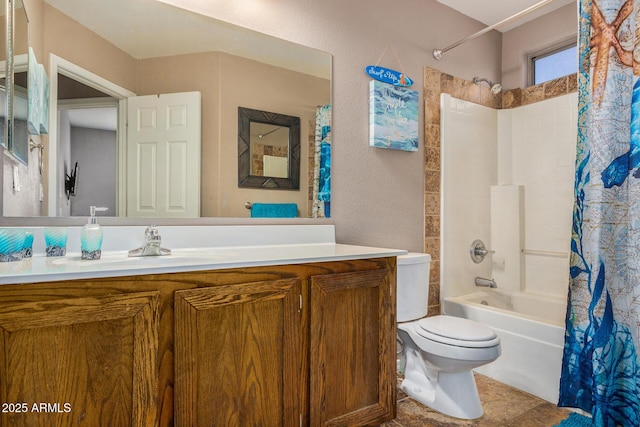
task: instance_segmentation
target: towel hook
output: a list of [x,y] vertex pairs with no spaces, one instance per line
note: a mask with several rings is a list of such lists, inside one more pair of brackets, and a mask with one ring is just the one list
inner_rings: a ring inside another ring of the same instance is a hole
[[39,171],[40,175],[43,175],[43,152],[45,147],[44,144],[40,143],[35,143],[32,138],[29,138],[29,150],[30,152],[34,150],[34,149],[38,149],[38,161]]

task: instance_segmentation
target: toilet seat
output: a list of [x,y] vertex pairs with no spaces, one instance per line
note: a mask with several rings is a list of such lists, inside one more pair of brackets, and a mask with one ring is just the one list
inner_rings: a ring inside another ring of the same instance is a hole
[[493,330],[488,327],[477,322],[462,318],[451,316],[438,315],[419,320],[415,328],[415,332],[423,338],[443,344],[461,347],[474,348],[484,348],[496,346],[500,343],[500,340]]

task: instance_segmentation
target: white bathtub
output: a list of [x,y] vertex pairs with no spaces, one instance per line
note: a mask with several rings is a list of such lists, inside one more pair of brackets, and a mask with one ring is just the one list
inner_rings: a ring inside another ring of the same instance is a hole
[[564,322],[566,306],[566,299],[519,292],[510,292],[493,289],[457,297],[447,298],[443,301],[443,313],[477,321],[491,327],[501,338],[502,355],[494,362],[477,369],[478,372],[532,394],[553,403],[557,403],[564,337]]

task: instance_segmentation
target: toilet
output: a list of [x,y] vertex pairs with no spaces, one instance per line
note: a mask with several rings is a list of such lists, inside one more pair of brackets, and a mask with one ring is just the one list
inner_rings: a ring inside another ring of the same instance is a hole
[[429,288],[430,254],[410,253],[397,258],[397,332],[404,349],[404,379],[401,384],[402,390],[417,401],[441,413],[461,419],[475,419],[481,417],[483,412],[472,369],[489,363],[497,359],[501,354],[500,339],[492,329],[477,322],[452,316],[438,315],[426,318]]

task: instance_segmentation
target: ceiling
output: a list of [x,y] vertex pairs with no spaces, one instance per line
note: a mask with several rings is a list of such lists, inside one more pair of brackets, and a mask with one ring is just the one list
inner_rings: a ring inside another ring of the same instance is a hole
[[43,0],[110,42],[136,59],[142,59],[192,53],[220,51],[238,56],[320,77],[329,78],[331,70],[326,67],[328,53],[323,52],[250,30],[167,4],[160,0]]
[[117,127],[117,107],[100,107],[102,108],[80,109],[68,109],[68,115],[71,126],[110,131],[116,131]]
[[[439,0],[437,1],[489,26],[493,25],[516,14],[521,11],[540,2],[540,0],[465,0]],[[576,2],[576,0],[555,0],[550,3],[531,13],[515,21],[506,24],[496,29],[499,31],[507,31],[554,10],[571,3]]]

